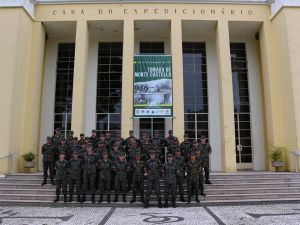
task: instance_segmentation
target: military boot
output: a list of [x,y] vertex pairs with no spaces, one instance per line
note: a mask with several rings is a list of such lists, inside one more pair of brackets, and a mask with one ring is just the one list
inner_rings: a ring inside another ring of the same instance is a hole
[[132,203],[136,202],[136,194],[133,194],[133,197],[131,201],[129,202]]
[[102,203],[103,201],[103,195],[100,195],[100,199],[99,199],[98,203]]
[[67,200],[67,195],[64,195],[64,201],[66,204]]
[[86,201],[86,194],[83,194],[83,195],[80,202],[82,203]]
[[72,202],[73,200],[73,195],[70,195],[69,200],[69,202]]
[[189,194],[188,198],[187,203],[191,203],[191,196]]
[[198,204],[200,202],[198,196],[199,195],[195,195],[195,200]]
[[161,201],[160,197],[158,200],[158,207],[161,208],[163,207]]
[[59,200],[59,195],[56,195],[56,197],[53,202],[58,202]]
[[115,194],[115,198],[114,198],[113,202],[118,202],[118,194]]
[[91,200],[94,205],[95,203],[95,194],[92,194]]
[[148,208],[149,206],[149,199],[146,199],[145,203],[144,204],[144,208]]
[[172,207],[174,208],[178,207],[176,205],[175,199],[173,199],[172,202]]
[[77,202],[80,202],[80,195],[77,195]]
[[44,178],[44,179],[41,185],[43,186],[43,185],[47,184],[47,178]]
[[123,194],[123,202],[126,203],[127,202],[126,199],[126,194]]
[[51,185],[55,185],[54,179],[52,177],[51,180]]
[[110,195],[109,193],[107,196],[107,202],[110,203],[111,202]]
[[182,193],[180,196],[180,201],[182,202],[186,202],[185,198],[184,200],[184,195]]
[[165,199],[165,203],[164,208],[168,208],[169,204],[168,206],[168,201],[169,200]]
[[200,195],[201,195],[205,197],[206,195],[203,190],[202,192],[201,190]]
[[144,196],[145,195],[141,194],[141,202],[144,203]]

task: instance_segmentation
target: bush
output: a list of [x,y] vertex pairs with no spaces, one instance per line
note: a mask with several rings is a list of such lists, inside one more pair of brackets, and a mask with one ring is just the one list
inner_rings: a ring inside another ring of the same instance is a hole
[[283,160],[283,158],[282,151],[287,149],[284,147],[275,146],[274,148],[276,149],[270,153],[270,158],[271,158],[273,162],[282,162]]
[[29,161],[30,162],[34,160],[36,156],[35,155],[33,152],[29,152],[23,155],[22,156],[25,161]]

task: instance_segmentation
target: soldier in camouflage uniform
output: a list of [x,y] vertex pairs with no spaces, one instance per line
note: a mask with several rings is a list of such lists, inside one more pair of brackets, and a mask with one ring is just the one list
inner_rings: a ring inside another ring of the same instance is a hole
[[167,157],[167,161],[162,167],[162,174],[163,174],[165,178],[164,187],[165,208],[169,207],[168,206],[169,193],[171,190],[171,194],[172,206],[174,209],[176,206],[176,177],[179,173],[179,171],[176,164],[173,161],[173,154],[169,153]]
[[192,144],[189,140],[189,138],[188,134],[185,134],[184,137],[184,141],[180,143],[181,156],[185,157],[186,159],[188,155],[189,154],[189,150],[192,148]]
[[211,182],[209,180],[209,155],[211,154],[212,150],[210,144],[205,142],[206,139],[205,136],[202,136],[200,139],[199,147],[201,152],[201,165],[204,169],[205,173],[205,183],[207,184],[211,184]]
[[141,156],[143,161],[145,161],[149,159],[150,157],[150,152],[152,148],[152,144],[149,142],[149,138],[147,136],[144,140],[144,142],[141,147]]
[[173,143],[173,145],[168,147],[168,153],[171,153],[174,157],[176,149],[178,149],[180,147],[179,142],[179,141],[175,136]]
[[64,152],[65,154],[65,159],[68,160],[70,159],[70,154],[69,156],[70,149],[68,145],[66,145],[66,141],[65,138],[61,138],[60,140],[60,144],[58,146],[58,152]]
[[67,134],[66,140],[66,144],[69,146],[71,146],[72,142],[73,142],[73,138],[74,132],[73,131],[69,131]]
[[189,159],[190,154],[192,153],[196,154],[194,153],[199,149],[198,145],[198,141],[197,140],[193,140],[192,145],[192,146],[188,151],[186,154],[186,161],[190,160]]
[[152,150],[150,153],[150,159],[145,162],[145,176],[147,176],[146,190],[146,198],[144,206],[146,208],[150,207],[149,206],[149,201],[151,192],[153,187],[155,188],[155,192],[158,200],[158,207],[161,208],[162,208],[160,192],[160,178],[161,164],[160,160],[156,159],[155,153],[156,152]]
[[[61,130],[60,128],[56,128],[54,135],[52,137],[52,142],[53,146],[57,149],[59,148],[60,142],[62,138]],[[58,160],[59,154],[60,151],[58,150],[55,155],[54,158],[54,163]],[[66,152],[65,152],[66,154],[68,153]]]
[[121,152],[119,156],[119,161],[114,164],[113,168],[116,173],[115,176],[115,195],[114,202],[117,202],[118,200],[118,196],[121,189],[123,196],[123,201],[125,204],[126,200],[127,187],[128,185],[127,178],[127,174],[130,169],[130,167],[129,163],[125,161],[125,153],[123,152]]
[[81,189],[82,163],[81,159],[79,159],[79,152],[80,151],[77,150],[73,151],[73,155],[70,160],[69,177],[69,192],[70,196],[69,198],[69,202],[72,202],[73,200],[74,189],[74,185],[76,186],[77,202],[80,202]]
[[199,175],[201,171],[201,168],[199,163],[196,159],[195,157],[195,153],[191,152],[190,155],[191,159],[187,162],[186,166],[187,174],[188,194],[188,203],[192,202],[191,201],[191,197],[194,193],[195,195],[195,200],[196,202],[200,202],[198,197],[199,189]]
[[105,193],[106,191],[107,198],[107,202],[109,203],[111,202],[110,197],[111,185],[111,181],[112,177],[111,174],[113,167],[114,164],[113,163],[108,157],[108,153],[109,152],[105,151],[103,153],[103,159],[100,160],[99,165],[99,182],[100,198],[99,203],[103,202],[103,196]]
[[65,155],[63,151],[62,153],[61,151],[58,162],[57,160],[55,165],[56,171],[56,197],[54,200],[54,202],[58,202],[59,201],[59,197],[61,190],[61,186],[64,197],[64,202],[67,202],[67,177],[69,165],[69,163],[66,159],[65,161]]
[[174,159],[173,159],[178,168],[179,172],[176,177],[177,185],[179,187],[180,199],[181,202],[186,202],[186,200],[184,198],[184,186],[185,168],[185,159],[182,155],[181,157],[181,151],[178,147],[175,152],[175,156]]
[[80,140],[79,138],[78,145],[81,146],[82,146],[83,143],[85,143],[85,137],[83,133],[80,134]]
[[97,136],[96,130],[92,130],[92,133],[89,139],[89,143],[92,144],[93,148],[97,148],[97,145],[99,140]]
[[[156,144],[157,148],[161,151],[162,151],[162,149],[164,146],[164,141],[160,136],[159,131],[155,130],[157,131],[154,131],[154,135],[152,139],[150,141],[151,144]],[[148,156],[149,158],[149,155]]]
[[96,155],[98,159],[99,160],[103,159],[103,152],[106,151],[105,146],[105,142],[101,140],[98,142],[98,148],[94,149],[93,153],[95,154],[93,155]]
[[202,165],[201,162],[201,153],[200,148],[198,148],[195,153],[196,162],[197,160],[200,165],[201,169],[199,176],[199,185],[200,195],[205,196],[206,196],[204,192],[203,177],[203,169],[201,165]]
[[136,196],[137,192],[140,192],[141,196],[141,202],[144,202],[144,163],[141,159],[141,153],[139,152],[138,151],[135,155],[135,160],[131,163],[132,177],[132,183],[133,197],[130,203],[132,203],[136,202]]
[[41,185],[43,185],[47,184],[48,168],[50,174],[51,184],[54,185],[54,178],[55,162],[54,160],[57,153],[57,149],[56,148],[52,143],[52,139],[51,137],[47,137],[47,143],[42,146],[43,163],[44,179]]
[[125,139],[124,143],[124,147],[126,150],[130,148],[131,142],[133,140],[138,141],[136,137],[134,136],[134,132],[135,131],[131,130],[129,132],[129,137]]
[[83,183],[82,188],[83,196],[81,199],[81,203],[86,201],[86,194],[88,190],[88,186],[89,184],[90,188],[92,196],[92,203],[95,203],[95,181],[96,175],[97,159],[95,155],[93,155],[93,149],[92,145],[89,145],[87,148],[87,153],[83,158]]

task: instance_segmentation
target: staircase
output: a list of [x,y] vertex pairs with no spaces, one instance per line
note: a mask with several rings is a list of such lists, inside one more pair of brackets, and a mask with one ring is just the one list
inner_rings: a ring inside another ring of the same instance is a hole
[[[235,203],[256,202],[279,201],[291,201],[300,200],[300,175],[294,173],[282,172],[275,173],[273,172],[239,172],[237,173],[211,173],[211,179],[212,185],[205,185],[205,189],[206,197],[200,196],[200,202],[205,204],[220,203]],[[54,203],[52,202],[55,197],[55,186],[48,184],[41,187],[42,177],[42,173],[34,173],[32,174],[16,174],[8,175],[5,177],[0,177],[0,203],[32,203],[49,205],[50,204],[61,204],[62,200],[58,203]],[[156,203],[154,190],[151,195],[150,202]],[[127,196],[127,203],[132,199],[132,192],[130,191]],[[164,190],[163,180],[161,180],[161,195],[163,201],[163,188]],[[142,205],[139,201],[139,196],[137,196],[137,202],[132,205],[133,206]],[[118,205],[127,205],[121,202],[122,200],[120,195]],[[90,196],[88,196],[87,201],[84,205],[90,203]],[[183,206],[188,204],[179,202],[176,204]],[[185,198],[187,195],[187,188],[185,183]],[[111,198],[113,201],[114,193],[112,190]],[[99,198],[99,195],[96,195],[96,202]],[[195,205],[196,203],[192,201],[191,205]],[[75,202],[74,202],[69,204],[80,204]],[[111,203],[111,205],[116,205],[116,203]],[[106,200],[106,196],[104,196],[104,200]]]

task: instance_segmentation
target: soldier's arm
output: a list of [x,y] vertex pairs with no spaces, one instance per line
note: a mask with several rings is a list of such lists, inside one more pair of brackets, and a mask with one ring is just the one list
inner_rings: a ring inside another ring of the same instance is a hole
[[210,144],[208,144],[209,146],[209,154],[213,153],[212,152],[212,149]]

